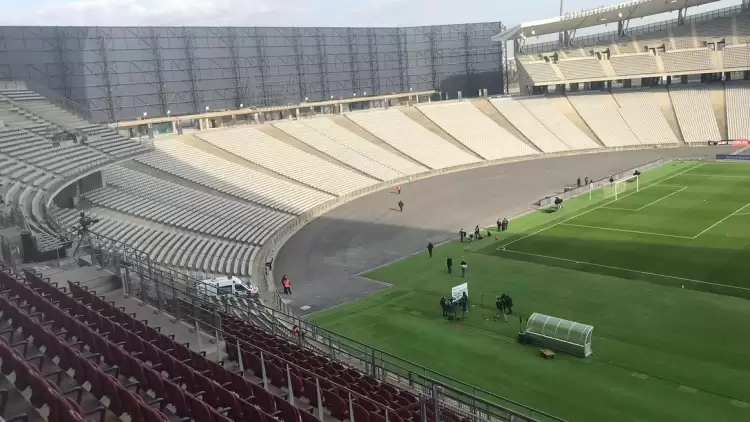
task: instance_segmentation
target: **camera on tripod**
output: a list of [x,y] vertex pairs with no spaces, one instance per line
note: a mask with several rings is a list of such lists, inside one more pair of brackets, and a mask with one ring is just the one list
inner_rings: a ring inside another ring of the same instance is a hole
[[79,236],[84,234],[88,232],[90,226],[99,222],[101,219],[86,216],[83,210],[80,214],[78,232]]

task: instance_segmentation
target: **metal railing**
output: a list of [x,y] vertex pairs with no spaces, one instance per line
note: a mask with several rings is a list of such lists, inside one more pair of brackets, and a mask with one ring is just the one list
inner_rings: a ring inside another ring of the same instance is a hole
[[[615,42],[621,39],[621,38],[616,30],[574,38],[571,46],[560,46],[559,41],[552,41],[524,45],[524,53],[544,53],[581,47],[594,46],[605,43],[610,43]],[[685,17],[685,25],[689,25],[692,22],[699,22],[711,20],[723,17],[733,16],[742,12],[742,5],[738,5],[719,9]],[[645,34],[649,34],[669,29],[678,25],[678,19],[670,19],[663,21],[634,27],[626,30],[626,36],[635,36]]]
[[292,329],[295,324],[304,336],[303,347],[354,367],[380,380],[426,394],[438,386],[445,401],[453,410],[474,418],[476,422],[522,421],[563,421],[554,416],[465,383],[412,362],[325,329],[298,317],[264,305],[254,300],[217,299],[200,294],[196,286],[199,281],[179,271],[153,262],[147,254],[123,243],[91,232],[87,242],[82,244],[80,256],[89,257],[92,264],[108,269],[119,276],[127,294],[152,305],[160,312],[168,312],[175,322],[181,320],[198,320],[202,326],[210,330],[216,329],[215,314],[219,312],[238,317],[270,333],[293,341],[296,337]]

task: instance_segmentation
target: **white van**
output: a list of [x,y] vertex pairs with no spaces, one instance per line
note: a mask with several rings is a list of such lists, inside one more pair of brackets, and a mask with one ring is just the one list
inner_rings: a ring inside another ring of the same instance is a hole
[[200,293],[209,296],[233,295],[255,297],[258,295],[258,288],[255,286],[245,284],[238,277],[223,277],[219,278],[206,280],[201,281],[197,287]]

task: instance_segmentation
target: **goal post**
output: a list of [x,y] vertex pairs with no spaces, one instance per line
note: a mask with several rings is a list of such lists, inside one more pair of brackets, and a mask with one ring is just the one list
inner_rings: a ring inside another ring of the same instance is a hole
[[610,198],[614,198],[615,201],[621,198],[623,194],[639,191],[639,176],[635,175],[614,181],[603,187],[606,197]]

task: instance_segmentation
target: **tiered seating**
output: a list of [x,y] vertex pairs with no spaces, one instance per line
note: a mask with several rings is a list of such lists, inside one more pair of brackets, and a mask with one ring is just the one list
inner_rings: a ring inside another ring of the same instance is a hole
[[[675,48],[679,50],[682,49],[690,49],[696,47],[691,25],[687,25],[682,27],[676,27],[672,29],[673,33],[673,37]],[[730,31],[731,33],[731,19],[730,22]]]
[[619,54],[631,54],[639,52],[635,43],[632,39],[624,38],[618,41],[616,45],[618,50],[619,50]]
[[721,56],[722,54],[724,68],[729,69],[739,68],[746,69],[750,68],[750,48],[746,45],[728,47],[721,51]]
[[582,80],[602,78],[606,77],[606,76],[599,60],[595,58],[585,58],[587,59],[564,60],[560,60],[556,63],[567,80]]
[[[149,255],[155,262],[168,266],[186,269],[190,272],[205,275],[231,274],[246,277],[252,276],[252,264],[258,251],[257,246],[200,234],[187,230],[168,227],[99,207],[93,207],[86,210],[87,214],[102,220],[91,226],[91,230],[99,234],[124,243]],[[77,224],[79,214],[74,210],[60,210],[57,217],[65,227],[71,227]]]
[[155,143],[155,152],[136,157],[137,161],[195,183],[227,194],[288,213],[300,214],[317,205],[334,198],[334,196],[298,185],[225,160],[196,148],[184,144],[177,140],[165,140]]
[[545,127],[559,138],[564,143],[572,149],[588,149],[599,148],[598,144],[590,138],[571,122],[546,98],[534,98],[536,99],[520,100],[521,104],[542,123]]
[[[239,344],[242,349],[242,359],[244,366],[259,376],[263,373],[260,352],[279,357],[295,366],[310,368],[312,372],[302,371],[291,371],[291,381],[294,391],[302,391],[303,397],[307,398],[313,406],[317,406],[317,388],[315,384],[316,376],[321,387],[323,403],[334,418],[345,420],[351,417],[348,404],[350,395],[355,399],[352,404],[354,420],[360,421],[383,422],[387,419],[384,411],[388,411],[388,420],[400,421],[423,421],[417,396],[411,393],[380,381],[355,369],[330,360],[273,335],[233,317],[227,316],[221,322],[227,334],[226,340],[229,359],[233,361],[240,361],[240,356],[235,345]],[[287,382],[283,372],[284,368],[272,363],[265,366],[272,382],[284,387]],[[458,422],[462,419],[450,409],[441,408],[441,420],[448,422]],[[435,421],[431,403],[428,402],[426,420]]]
[[727,46],[733,44],[732,21],[733,17],[729,17],[696,22],[695,27],[696,34],[699,44],[704,41],[716,41],[725,40]]
[[654,100],[651,93],[647,91],[633,90],[613,91],[613,95],[620,107],[619,112],[640,142],[647,145],[674,144],[678,143],[677,139],[661,111],[661,110]]
[[103,172],[107,186],[116,186],[119,190],[127,192],[133,195],[187,210],[198,210],[201,214],[209,216],[213,219],[227,220],[233,224],[240,224],[248,228],[258,229],[259,243],[263,243],[274,231],[293,218],[292,215],[257,206],[244,201],[237,201],[193,189],[120,166],[114,165],[104,168]]
[[[99,334],[58,307],[59,301],[73,300],[60,291],[50,301],[43,296],[47,291],[40,292],[33,290],[37,285],[27,286],[22,278],[3,268],[0,274],[0,287],[9,297],[0,296],[0,309],[4,323],[10,322],[11,329],[3,331],[8,337],[0,337],[0,359],[2,363],[2,373],[7,376],[13,375],[15,386],[21,391],[30,391],[29,401],[31,406],[47,420],[57,422],[81,422],[97,415],[98,420],[103,421],[111,414],[119,418],[127,415],[132,421],[155,422],[167,422],[169,417],[150,405],[163,403],[163,396],[154,401],[146,392],[147,380],[131,382],[130,377],[134,375],[130,366],[116,365],[128,362],[127,353],[103,336],[110,333]],[[74,387],[68,390],[61,389],[63,382]],[[147,369],[157,377],[162,377],[153,369]],[[102,406],[102,400],[107,397],[107,406]],[[26,417],[13,420],[29,420],[27,413]],[[87,389],[83,388],[85,383],[91,386]],[[47,415],[43,415],[42,408],[46,409]],[[81,408],[85,401],[87,409]],[[154,390],[157,395],[164,392]],[[15,401],[21,395],[15,394]],[[9,415],[16,418],[22,415]]]
[[535,154],[533,149],[493,121],[470,103],[466,102],[450,102],[452,103],[430,105],[418,107],[424,114],[449,134],[470,149],[486,160],[491,160]]
[[29,112],[46,120],[32,119],[37,125],[42,124],[46,126],[57,126],[72,129],[88,136],[87,145],[100,151],[118,158],[124,157],[146,151],[147,147],[138,143],[125,138],[112,129],[99,125],[95,125],[50,103],[47,99],[33,91],[25,90],[0,90],[0,95],[9,98],[21,107],[17,112],[21,114],[28,114]]
[[650,53],[643,53],[641,54],[611,56],[610,61],[615,72],[620,76],[658,74],[659,73],[655,56]]
[[[63,294],[60,298],[86,322],[118,339],[124,339],[123,350],[135,352],[135,360],[157,365],[171,377],[179,377],[186,386],[186,392],[201,396],[204,402],[216,409],[224,410],[229,418],[236,421],[268,420],[271,414],[285,422],[318,422],[312,412],[315,407],[325,407],[333,419],[381,422],[387,421],[421,420],[421,410],[416,396],[370,377],[354,369],[331,361],[283,339],[266,333],[248,324],[226,315],[222,315],[222,327],[227,328],[224,337],[229,360],[242,361],[244,368],[279,391],[284,397],[273,395],[259,385],[245,379],[244,374],[231,372],[176,342],[171,338],[146,325],[95,295],[71,283],[72,296],[91,307],[82,306]],[[441,409],[441,418],[449,422],[459,422],[458,414],[446,409]],[[427,421],[433,421],[432,403],[427,402]],[[160,386],[156,391],[171,391]],[[131,360],[129,366],[141,367]],[[59,296],[54,292],[49,292],[51,297]],[[39,278],[32,274],[26,274],[31,278]],[[175,404],[179,414],[180,406]]]
[[671,74],[678,74],[681,72],[698,72],[702,70],[708,70],[712,69],[712,62],[709,50],[705,49],[697,49],[693,50],[686,50],[670,52],[666,52],[661,56],[664,63],[666,73]]
[[688,143],[696,142],[701,143],[720,140],[721,138],[717,123],[712,106],[709,92],[705,85],[697,85],[690,87],[671,87],[669,92],[672,100],[673,106],[685,140]]
[[744,13],[736,16],[736,27],[735,44],[743,44],[750,43],[750,13]]
[[726,103],[727,117],[728,135],[729,139],[750,139],[750,86],[746,83],[728,83],[726,86]]
[[402,174],[388,167],[384,166],[365,155],[342,144],[335,141],[324,132],[316,130],[308,126],[302,121],[290,121],[286,122],[275,123],[274,126],[291,135],[321,152],[330,156],[381,181],[391,180],[401,177]]
[[[115,188],[104,188],[84,194],[85,198],[97,206],[113,209],[123,213],[129,214],[160,223],[227,239],[259,245],[263,243],[272,235],[262,221],[258,221],[254,224],[234,220],[226,216],[215,215],[207,215],[202,208],[196,206],[187,208],[176,206]],[[275,227],[279,224],[272,220],[266,222]],[[288,220],[290,216],[278,214]]]
[[651,49],[657,49],[664,47],[666,51],[674,50],[673,49],[671,38],[667,30],[657,32],[645,35],[639,35],[638,38],[639,52],[645,52]]
[[368,141],[345,129],[341,126],[326,118],[303,120],[303,124],[318,132],[325,133],[326,136],[344,146],[365,156],[369,157],[382,165],[392,169],[403,175],[411,175],[425,172],[429,170],[423,166],[410,161],[380,147]]
[[606,94],[582,94],[578,95],[568,95],[568,99],[588,125],[605,145],[609,147],[635,146],[640,145],[640,143],[623,119],[611,98]]
[[107,156],[86,146],[76,145],[61,147],[55,147],[51,142],[25,130],[8,127],[0,127],[0,152],[27,163],[57,174],[70,174],[79,173],[88,168],[102,165],[111,159]]
[[501,114],[525,136],[539,148],[544,152],[557,152],[570,150],[570,148],[558,138],[534,117],[519,101],[511,100],[492,99],[491,102]]
[[479,160],[441,138],[396,109],[361,112],[357,112],[346,114],[350,119],[371,133],[413,159],[433,169],[440,169],[478,162]]
[[532,81],[536,83],[540,83],[547,82],[552,83],[560,80],[560,79],[555,72],[550,63],[544,62],[525,63],[521,62],[521,67],[525,69]]
[[218,131],[210,131],[197,135],[202,139],[229,152],[272,171],[307,185],[338,196],[376,184],[376,180],[366,177],[313,155],[307,153],[255,129],[246,127],[241,127]]

